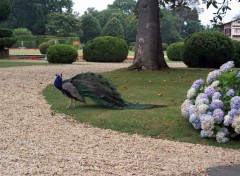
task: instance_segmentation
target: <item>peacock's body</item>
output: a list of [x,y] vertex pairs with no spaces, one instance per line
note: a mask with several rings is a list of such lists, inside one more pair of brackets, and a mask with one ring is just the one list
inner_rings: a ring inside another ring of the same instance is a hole
[[72,105],[73,100],[78,101],[85,103],[86,103],[86,101],[84,97],[88,97],[94,101],[97,104],[106,108],[117,109],[144,109],[160,107],[165,105],[138,104],[133,104],[126,101],[122,98],[119,92],[117,92],[116,88],[110,80],[108,80],[101,75],[99,74],[93,73],[87,72],[89,73],[82,73],[75,76],[71,78],[66,80],[62,80],[62,76],[60,75],[56,75],[56,78],[54,82],[54,86],[61,91],[66,96],[71,99],[71,101],[68,107],[68,108]]

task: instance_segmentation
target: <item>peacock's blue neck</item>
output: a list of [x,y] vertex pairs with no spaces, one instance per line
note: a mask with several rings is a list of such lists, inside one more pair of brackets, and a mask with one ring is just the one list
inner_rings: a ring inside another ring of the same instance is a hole
[[63,90],[62,87],[62,78],[59,76],[57,76],[54,82],[54,86],[58,89],[62,91]]

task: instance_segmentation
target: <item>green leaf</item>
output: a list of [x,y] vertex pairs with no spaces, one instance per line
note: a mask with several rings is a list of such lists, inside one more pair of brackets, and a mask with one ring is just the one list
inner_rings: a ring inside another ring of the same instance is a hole
[[209,7],[212,3],[211,1],[209,2],[207,2],[207,10]]
[[213,2],[212,5],[216,8],[218,9],[217,3],[215,2]]

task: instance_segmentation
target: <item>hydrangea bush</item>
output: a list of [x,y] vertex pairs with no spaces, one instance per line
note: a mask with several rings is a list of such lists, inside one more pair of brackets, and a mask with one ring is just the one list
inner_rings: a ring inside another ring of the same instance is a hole
[[203,138],[216,138],[217,142],[223,143],[227,142],[231,138],[236,138],[240,133],[240,71],[233,70],[234,66],[234,61],[229,61],[221,66],[219,70],[215,70],[209,73],[207,77],[206,81],[200,79],[195,81],[190,88],[187,93],[187,99],[183,103],[181,107],[181,112],[184,117],[188,118],[190,123],[192,124],[194,128],[200,130],[200,136]]

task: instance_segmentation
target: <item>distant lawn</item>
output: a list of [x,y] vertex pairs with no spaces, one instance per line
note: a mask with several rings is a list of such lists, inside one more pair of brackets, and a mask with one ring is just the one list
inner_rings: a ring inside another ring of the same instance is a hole
[[43,93],[49,103],[52,104],[52,109],[56,112],[64,113],[69,115],[81,122],[90,124],[99,128],[110,129],[131,134],[135,133],[146,136],[177,141],[194,143],[240,149],[239,141],[231,141],[224,144],[220,144],[211,139],[204,139],[200,138],[199,131],[195,130],[186,118],[182,117],[180,109],[182,103],[186,98],[187,91],[195,80],[200,78],[205,79],[210,70],[211,69],[169,69],[171,70],[155,71],[116,71],[105,73],[103,75],[113,81],[115,85],[118,85],[118,91],[122,94],[123,98],[131,102],[136,103],[167,104],[169,107],[143,110],[114,110],[101,108],[88,100],[86,105],[79,103],[76,108],[66,109],[69,100],[59,91],[50,84],[45,90],[44,88]]
[[[37,49],[21,49],[15,48],[17,49],[10,49],[9,53],[12,55],[41,55],[40,51]],[[133,57],[134,56],[134,52],[133,51],[129,51],[129,56]],[[78,50],[79,56],[82,56],[83,55],[82,50]]]
[[44,63],[36,61],[34,62],[28,62],[12,61],[0,60],[0,68],[8,67],[12,67],[27,66],[36,66],[45,65],[49,65],[49,63]]
[[41,55],[40,51],[37,49],[21,49],[15,48],[17,49],[11,49],[9,50],[9,54],[14,55]]

